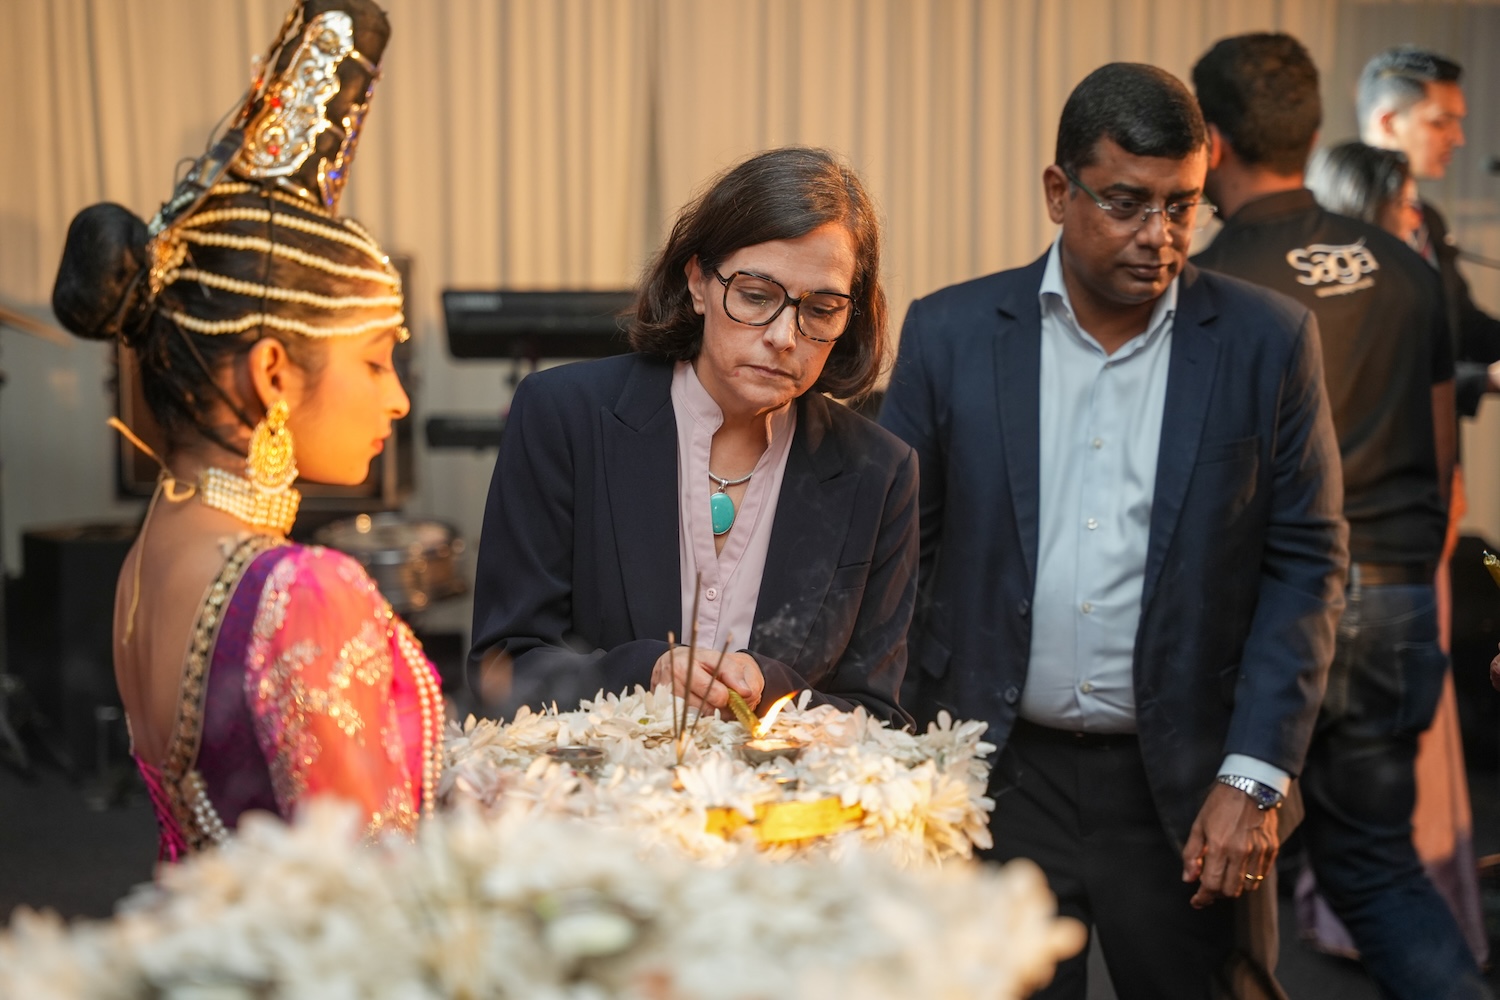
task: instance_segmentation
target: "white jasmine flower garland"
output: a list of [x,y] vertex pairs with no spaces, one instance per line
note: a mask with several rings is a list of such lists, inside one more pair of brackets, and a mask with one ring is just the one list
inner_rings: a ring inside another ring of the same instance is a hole
[[[738,759],[733,747],[747,737],[739,722],[706,716],[696,723],[683,765],[677,768],[672,720],[681,703],[664,687],[618,695],[602,693],[573,712],[521,710],[509,724],[471,719],[450,730],[440,802],[474,802],[486,810],[588,818],[608,825],[629,828],[654,841],[673,844],[697,859],[722,861],[758,844],[751,825],[726,838],[708,831],[710,809],[733,809],[748,821],[756,820],[758,806],[829,799],[862,810],[854,829],[834,835],[771,845],[764,850],[776,857],[841,853],[855,840],[881,845],[906,863],[971,857],[973,848],[990,846],[987,818],[995,803],[984,795],[989,767],[983,758],[995,748],[982,740],[984,722],[953,723],[945,714],[921,736],[892,728],[860,709],[846,713],[829,706],[808,707],[809,691],[779,715],[767,736],[806,744],[797,761],[779,760],[753,767]],[[563,745],[601,748],[606,762],[596,778],[579,777],[544,754]]]
[[1041,872],[1025,861],[999,868],[966,864],[903,869],[886,856],[851,843],[838,860],[782,863],[746,850],[715,866],[704,867],[629,830],[505,809],[485,817],[466,807],[425,825],[415,845],[398,839],[363,847],[356,809],[324,799],[308,804],[291,827],[267,816],[248,816],[228,844],[163,870],[160,886],[142,891],[110,922],[65,928],[57,918],[20,911],[0,940],[0,996],[45,1000],[300,1000],[304,998],[526,1000],[756,1000],[842,996],[1012,999],[1024,996],[1049,978],[1056,961],[1075,953],[1084,939],[1076,922],[1057,919]]

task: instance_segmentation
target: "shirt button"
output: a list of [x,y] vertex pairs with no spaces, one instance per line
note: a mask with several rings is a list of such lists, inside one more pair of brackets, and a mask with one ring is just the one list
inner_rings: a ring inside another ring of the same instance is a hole
[[1028,599],[1022,598],[1017,603],[1016,608],[1017,612],[1020,616],[1025,617],[1029,614],[1030,607],[1030,603]]
[[1095,686],[1089,681],[1085,681],[1081,683],[1079,690],[1083,693],[1087,694],[1092,692]]
[[1102,448],[1104,443],[1102,438],[1097,437],[1092,440],[1091,444],[1094,449],[1098,450]]
[[716,600],[719,591],[715,588],[711,587],[705,591],[705,596],[708,600],[712,601]]
[[1090,517],[1085,522],[1087,529],[1092,531],[1097,529],[1099,523],[1097,519]]
[[1083,602],[1081,605],[1081,611],[1085,614],[1091,614],[1094,608],[1091,602]]

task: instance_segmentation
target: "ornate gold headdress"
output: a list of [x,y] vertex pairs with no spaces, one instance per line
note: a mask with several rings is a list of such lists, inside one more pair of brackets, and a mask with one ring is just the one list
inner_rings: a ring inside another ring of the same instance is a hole
[[[356,223],[335,214],[379,71],[378,61],[390,32],[384,15],[371,0],[297,0],[255,75],[239,112],[219,140],[196,163],[149,225],[149,287],[153,299],[178,282],[194,282],[191,295],[220,300],[202,310],[161,302],[161,311],[184,329],[206,335],[232,334],[262,327],[312,337],[356,335],[395,327],[406,337],[399,275],[374,240]],[[251,269],[260,279],[247,281],[245,266],[230,266],[229,255],[249,253],[267,258],[266,266]],[[334,295],[311,290],[336,286]]]
[[[265,64],[274,67],[278,48],[291,55],[278,60],[285,65],[271,77],[255,80],[245,112],[249,119],[243,144],[230,169],[238,176],[252,180],[274,179],[306,198],[320,200],[325,209],[335,212],[380,68],[355,47],[353,16],[347,10],[328,9],[306,20],[298,34],[294,23],[308,12],[300,5],[292,11]],[[348,62],[364,70],[367,81],[362,95],[337,107],[343,90],[339,70]],[[302,175],[307,164],[312,163],[311,178]],[[336,144],[319,141],[329,135],[336,137]],[[296,45],[288,45],[288,38],[295,36]]]

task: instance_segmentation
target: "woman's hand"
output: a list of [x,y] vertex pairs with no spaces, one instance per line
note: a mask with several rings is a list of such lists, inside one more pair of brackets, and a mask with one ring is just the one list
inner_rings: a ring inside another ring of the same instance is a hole
[[689,648],[675,647],[656,661],[651,678],[652,687],[668,683],[676,693],[687,689],[691,704],[703,702],[708,710],[728,708],[728,690],[735,690],[753,710],[758,705],[764,686],[764,679],[758,664],[750,654],[743,652],[725,653],[718,679],[709,687],[721,653],[717,650],[697,649],[693,651],[692,675],[688,676]]
[[1497,655],[1490,664],[1489,673],[1491,684],[1496,690],[1500,690],[1500,655]]

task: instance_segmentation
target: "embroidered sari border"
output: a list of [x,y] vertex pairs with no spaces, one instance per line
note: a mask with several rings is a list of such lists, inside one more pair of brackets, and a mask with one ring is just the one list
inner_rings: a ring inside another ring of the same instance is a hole
[[224,610],[248,567],[262,552],[287,544],[281,536],[258,534],[246,538],[237,545],[208,589],[195,621],[180,683],[177,713],[170,741],[161,768],[164,788],[179,825],[194,849],[201,847],[207,832],[199,828],[193,803],[188,800],[187,780],[194,768],[201,745],[208,667],[224,616]]

